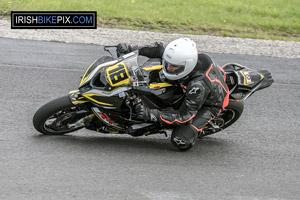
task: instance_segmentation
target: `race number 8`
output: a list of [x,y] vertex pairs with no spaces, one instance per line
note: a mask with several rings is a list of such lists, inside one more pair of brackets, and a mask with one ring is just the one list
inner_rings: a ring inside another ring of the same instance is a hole
[[111,85],[112,86],[117,86],[130,83],[129,82],[129,78],[127,69],[125,65],[125,63],[119,63],[115,65],[108,68],[107,71],[108,78]]

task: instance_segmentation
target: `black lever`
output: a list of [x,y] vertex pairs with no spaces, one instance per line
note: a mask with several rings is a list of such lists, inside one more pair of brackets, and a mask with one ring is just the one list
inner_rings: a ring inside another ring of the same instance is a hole
[[108,48],[117,48],[117,46],[104,46],[104,51],[107,51],[113,58],[114,56],[113,55]]

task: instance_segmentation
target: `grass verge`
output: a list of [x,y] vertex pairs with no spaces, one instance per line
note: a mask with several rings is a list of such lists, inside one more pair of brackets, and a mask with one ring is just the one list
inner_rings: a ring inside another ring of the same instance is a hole
[[99,27],[122,28],[137,30],[149,30],[154,31],[213,35],[270,39],[289,40],[300,41],[300,5],[299,0],[251,0],[247,1],[241,0],[173,0],[154,0],[150,1],[142,0],[87,0],[83,1],[73,0],[53,0],[49,1],[41,0],[0,0],[0,14],[5,15],[9,15],[11,10],[18,11],[97,11]]

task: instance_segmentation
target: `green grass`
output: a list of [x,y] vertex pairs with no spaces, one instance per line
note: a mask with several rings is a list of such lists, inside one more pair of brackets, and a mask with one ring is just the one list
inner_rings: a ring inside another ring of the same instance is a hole
[[11,10],[21,11],[97,11],[99,27],[109,27],[168,32],[215,35],[269,39],[291,40],[300,41],[300,0],[185,0],[116,0],[48,0],[0,0],[0,14],[5,15],[10,14]]

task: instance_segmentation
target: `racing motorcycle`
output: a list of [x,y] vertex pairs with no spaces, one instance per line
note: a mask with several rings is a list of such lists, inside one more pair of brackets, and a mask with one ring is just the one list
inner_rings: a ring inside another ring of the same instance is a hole
[[[150,135],[159,133],[167,135],[166,131],[172,128],[159,123],[145,122],[136,119],[136,115],[134,107],[140,103],[152,109],[167,110],[179,108],[184,99],[185,95],[179,84],[174,84],[166,82],[161,71],[162,68],[161,59],[151,59],[144,57],[138,55],[138,50],[116,58],[114,58],[109,48],[114,46],[105,46],[104,49],[109,52],[112,56],[103,56],[90,65],[83,75],[80,82],[78,90],[70,91],[68,95],[56,99],[47,103],[37,110],[33,118],[33,124],[36,130],[43,134],[50,135],[61,135],[75,131],[84,128],[102,133],[117,134],[128,134],[134,136]],[[270,86],[273,82],[271,73],[266,70],[254,70],[236,63],[231,63],[223,66],[226,76],[226,82],[228,86],[230,95],[229,105],[215,118],[208,122],[200,133],[201,137],[209,135],[220,131],[228,127],[238,120],[243,111],[245,100],[251,96],[254,92]]]

